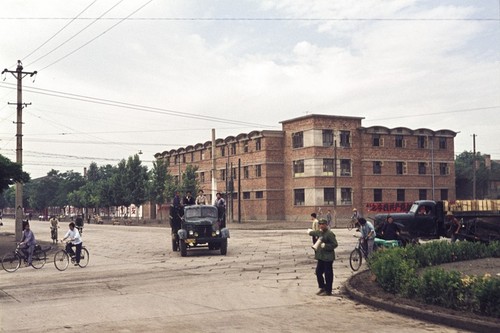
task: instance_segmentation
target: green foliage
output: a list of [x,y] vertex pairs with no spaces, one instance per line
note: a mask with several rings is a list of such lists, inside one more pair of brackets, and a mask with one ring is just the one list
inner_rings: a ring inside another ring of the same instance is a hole
[[471,311],[500,318],[500,279],[487,275],[483,277],[470,277],[455,271],[446,271],[440,268],[428,268],[420,275],[416,274],[418,269],[450,262],[490,257],[500,257],[500,242],[492,242],[487,245],[482,243],[464,242],[450,243],[446,241],[438,241],[425,244],[384,250],[375,252],[369,261],[370,267],[378,282],[386,291],[421,300],[430,304],[434,304],[454,309]]
[[[455,163],[456,191],[457,195],[457,199],[472,199],[474,153],[470,151],[465,151],[456,156]],[[488,185],[491,178],[491,171],[486,167],[484,155],[478,152],[476,154],[476,189],[478,198],[484,198],[488,193]]]
[[0,154],[0,194],[9,188],[9,186],[15,184],[13,183],[19,182],[23,183],[28,182],[30,178],[28,174],[22,171],[22,167],[19,164],[12,162],[7,158]]
[[190,191],[195,197],[198,190],[198,183],[197,179],[196,172],[198,168],[191,165],[188,165],[185,171],[182,175],[182,193],[187,193],[185,192]]

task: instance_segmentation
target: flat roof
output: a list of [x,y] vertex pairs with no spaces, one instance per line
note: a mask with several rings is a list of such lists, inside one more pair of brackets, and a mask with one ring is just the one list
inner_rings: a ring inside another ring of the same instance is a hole
[[358,120],[362,120],[366,118],[364,117],[344,116],[340,115],[336,115],[316,114],[307,114],[307,115],[287,120],[282,121],[279,123],[283,124],[293,122],[300,120],[311,118],[320,118],[339,119]]

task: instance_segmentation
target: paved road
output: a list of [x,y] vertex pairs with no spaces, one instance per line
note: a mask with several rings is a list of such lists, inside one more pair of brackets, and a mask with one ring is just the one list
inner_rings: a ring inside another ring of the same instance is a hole
[[[315,264],[309,238],[303,230],[232,230],[227,257],[205,250],[191,251],[185,259],[170,251],[169,229],[154,227],[87,225],[83,235],[85,244],[91,253],[89,266],[83,269],[71,266],[64,272],[58,272],[50,261],[42,270],[23,268],[15,273],[0,272],[0,332],[246,332],[364,332],[457,332],[457,330],[396,315],[358,304],[345,297],[338,289],[334,297],[318,297],[314,273]],[[347,257],[355,242],[351,232],[336,229],[340,245],[337,251],[338,260],[334,263],[335,277],[334,286],[338,288],[351,274]],[[32,227],[38,238],[49,240],[48,222],[33,222]],[[13,230],[13,222],[5,221],[4,231]]]

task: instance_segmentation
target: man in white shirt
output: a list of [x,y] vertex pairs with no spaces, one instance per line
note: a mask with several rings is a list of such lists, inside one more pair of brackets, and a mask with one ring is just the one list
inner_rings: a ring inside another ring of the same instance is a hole
[[[71,240],[66,245],[66,252],[71,256],[75,255],[75,262],[76,260],[75,266],[79,265],[81,254],[82,244],[82,240],[79,231],[75,227],[75,223],[71,222],[69,225],[69,229],[62,240],[63,242],[67,239]],[[74,245],[76,248],[76,255],[72,248]]]

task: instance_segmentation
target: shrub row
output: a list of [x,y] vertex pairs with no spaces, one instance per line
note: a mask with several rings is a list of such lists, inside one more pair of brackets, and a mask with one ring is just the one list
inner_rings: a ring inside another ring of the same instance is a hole
[[455,271],[446,271],[440,268],[428,268],[418,275],[419,269],[451,262],[492,257],[500,257],[500,242],[493,242],[488,245],[480,243],[464,242],[450,243],[446,241],[438,241],[420,245],[408,246],[404,248],[396,248],[375,252],[369,260],[370,267],[382,288],[389,292],[421,301],[454,309],[470,311],[481,314],[500,318],[500,279],[487,274],[481,277],[464,275]]

